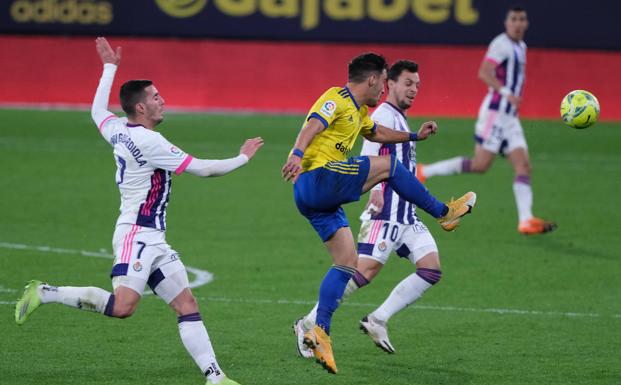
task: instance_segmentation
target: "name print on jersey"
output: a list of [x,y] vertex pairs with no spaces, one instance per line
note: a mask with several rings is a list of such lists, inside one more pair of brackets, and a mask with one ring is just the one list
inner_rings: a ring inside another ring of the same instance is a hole
[[124,144],[140,167],[148,163],[143,159],[143,155],[141,151],[135,144],[128,135],[122,133],[118,133],[111,137],[110,142],[113,145],[120,143]]

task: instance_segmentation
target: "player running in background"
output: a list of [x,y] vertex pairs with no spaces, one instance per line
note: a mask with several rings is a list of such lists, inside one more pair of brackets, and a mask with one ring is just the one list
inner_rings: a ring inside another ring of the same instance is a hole
[[[418,299],[427,290],[441,279],[440,261],[437,246],[431,234],[415,213],[415,206],[401,197],[386,183],[381,183],[371,189],[367,208],[361,217],[362,223],[358,239],[358,265],[353,277],[349,280],[342,298],[343,301],[356,290],[370,283],[386,263],[393,250],[401,257],[406,258],[416,265],[416,272],[403,279],[392,291],[382,305],[360,321],[360,327],[373,339],[377,346],[389,353],[396,352],[388,337],[386,325],[389,318]],[[411,133],[405,114],[417,95],[420,85],[418,66],[414,61],[402,60],[393,64],[388,72],[388,97],[371,115],[371,119],[383,126],[397,131]],[[414,175],[416,168],[416,142],[407,142],[395,144],[382,144],[364,139],[361,156],[394,155]],[[300,356],[307,358],[313,357],[313,352],[303,344],[303,334],[314,327],[317,309],[317,304],[309,314],[297,321],[294,325]]]
[[106,38],[96,38],[96,47],[104,67],[91,110],[92,117],[104,139],[112,145],[117,168],[116,179],[121,195],[120,213],[113,238],[114,263],[111,275],[114,294],[97,287],[52,286],[35,280],[29,282],[16,305],[15,317],[18,324],[23,324],[32,312],[42,304],[58,303],[84,310],[97,312],[111,317],[124,318],[133,315],[146,284],[176,312],[181,340],[189,353],[206,377],[206,384],[238,384],[225,376],[218,363],[196,301],[190,289],[186,270],[177,253],[165,242],[166,212],[171,189],[171,173],[180,174],[184,172],[203,177],[224,175],[246,164],[263,144],[262,138],[249,139],[243,144],[237,157],[223,160],[211,160],[194,158],[169,142],[153,128],[163,121],[164,100],[152,82],[147,80],[130,80],[122,85],[119,100],[128,118],[119,118],[108,110],[108,100],[115,74],[121,58],[120,47],[113,51]]
[[331,87],[312,106],[293,148],[282,170],[283,177],[294,182],[294,198],[300,213],[307,218],[326,246],[334,262],[321,283],[315,326],[304,335],[304,344],[310,348],[319,362],[331,373],[337,373],[337,368],[333,356],[330,335],[331,319],[350,279],[355,274],[358,257],[353,236],[341,205],[359,200],[360,196],[379,183],[384,182],[408,202],[413,203],[436,218],[441,226],[448,231],[455,230],[462,216],[470,212],[476,201],[476,196],[472,191],[457,200],[445,204],[437,200],[398,159],[396,154],[346,158],[359,134],[371,141],[381,143],[401,143],[425,139],[437,129],[435,122],[427,122],[423,124],[417,134],[404,131],[396,131],[373,122],[368,115],[368,107],[376,107],[384,90],[384,83],[387,77],[386,62],[382,56],[368,52],[355,58],[348,65],[348,84],[344,87]]
[[533,216],[532,211],[533,196],[530,178],[531,171],[526,142],[518,114],[525,78],[526,54],[526,45],[522,39],[528,27],[527,13],[522,7],[513,7],[508,10],[505,21],[505,32],[496,37],[490,44],[479,70],[479,78],[490,88],[481,105],[475,131],[475,149],[473,158],[457,157],[425,165],[419,165],[417,172],[420,180],[439,175],[450,175],[460,173],[484,173],[489,169],[497,154],[506,155],[511,163],[515,173],[513,187],[519,219],[518,231],[523,234],[542,234],[556,229],[556,224]]

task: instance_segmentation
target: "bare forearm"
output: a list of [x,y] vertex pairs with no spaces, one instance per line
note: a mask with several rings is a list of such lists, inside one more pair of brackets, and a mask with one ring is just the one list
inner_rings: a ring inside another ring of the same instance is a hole
[[297,148],[303,152],[310,144],[314,138],[323,128],[322,126],[317,126],[309,123],[303,127],[297,137],[293,148]]
[[378,125],[375,132],[372,134],[365,136],[366,139],[373,142],[384,143],[400,143],[407,142],[411,140],[411,136],[409,132],[399,131],[394,130]]
[[499,91],[502,86],[502,85],[494,75],[492,72],[485,69],[481,69],[479,72],[479,79],[488,86],[492,88],[496,91]]

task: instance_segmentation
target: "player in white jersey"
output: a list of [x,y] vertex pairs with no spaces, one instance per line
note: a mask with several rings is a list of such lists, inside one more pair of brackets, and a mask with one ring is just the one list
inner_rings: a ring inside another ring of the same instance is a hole
[[475,131],[475,149],[473,158],[457,157],[425,165],[419,165],[418,175],[421,180],[438,175],[450,175],[458,173],[483,173],[488,170],[497,154],[505,155],[512,164],[514,171],[513,189],[518,213],[518,231],[523,234],[542,234],[556,229],[556,224],[533,216],[532,209],[533,196],[530,179],[531,167],[528,155],[528,148],[518,115],[525,79],[526,55],[526,45],[523,40],[528,24],[526,11],[520,7],[514,7],[508,10],[505,21],[505,32],[496,37],[490,44],[479,70],[479,78],[488,86],[489,90],[481,105]]
[[[370,283],[383,267],[394,250],[400,257],[407,258],[416,266],[416,272],[407,277],[398,284],[381,306],[360,321],[360,328],[368,334],[380,349],[393,354],[395,350],[388,338],[386,324],[390,317],[418,299],[425,291],[440,280],[441,274],[438,250],[435,241],[425,225],[420,221],[415,212],[415,206],[402,198],[384,182],[372,188],[366,210],[361,217],[362,223],[358,239],[358,250],[359,258],[355,274],[348,283],[343,299],[347,297],[357,289]],[[386,101],[377,108],[372,115],[372,119],[381,125],[397,131],[411,132],[405,114],[419,91],[420,81],[417,63],[406,60],[401,60],[392,65],[388,73],[388,95]],[[394,154],[404,166],[414,174],[416,169],[416,142],[408,142],[395,144],[381,144],[365,140],[362,149],[362,155],[373,156]],[[302,343],[304,332],[312,328],[316,317],[317,305],[310,313],[296,322],[293,327],[297,340],[299,354],[303,357],[309,358],[313,356],[311,351]],[[435,128],[427,132],[418,132],[417,136],[422,139],[435,132]]]
[[180,337],[187,350],[206,377],[206,384],[238,384],[225,376],[217,361],[206,329],[200,315],[197,303],[190,290],[186,270],[177,253],[167,243],[165,237],[167,207],[171,189],[171,175],[185,172],[202,177],[224,175],[246,164],[263,144],[262,138],[249,139],[241,147],[239,156],[221,161],[195,158],[179,149],[153,129],[163,121],[164,100],[150,80],[130,80],[122,85],[119,100],[128,118],[119,118],[108,110],[108,100],[115,73],[121,57],[120,47],[114,52],[105,38],[96,38],[96,47],[104,67],[91,110],[92,116],[101,134],[112,146],[117,167],[116,179],[121,195],[121,207],[113,238],[114,263],[111,274],[114,293],[95,287],[52,286],[40,281],[30,281],[16,305],[15,319],[18,324],[23,324],[34,310],[44,303],[58,303],[119,318],[125,318],[132,315],[147,285],[177,313]]

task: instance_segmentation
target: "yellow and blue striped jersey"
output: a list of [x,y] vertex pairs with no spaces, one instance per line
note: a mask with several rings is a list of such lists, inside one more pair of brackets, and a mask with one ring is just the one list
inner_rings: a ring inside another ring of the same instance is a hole
[[359,106],[350,91],[347,87],[332,87],[325,92],[315,103],[311,108],[305,120],[316,118],[322,122],[325,129],[315,136],[313,140],[306,149],[301,164],[302,172],[312,170],[322,166],[331,161],[342,161],[346,159],[353,146],[358,135],[367,135],[375,131],[376,125],[368,115],[368,109],[367,105]]

